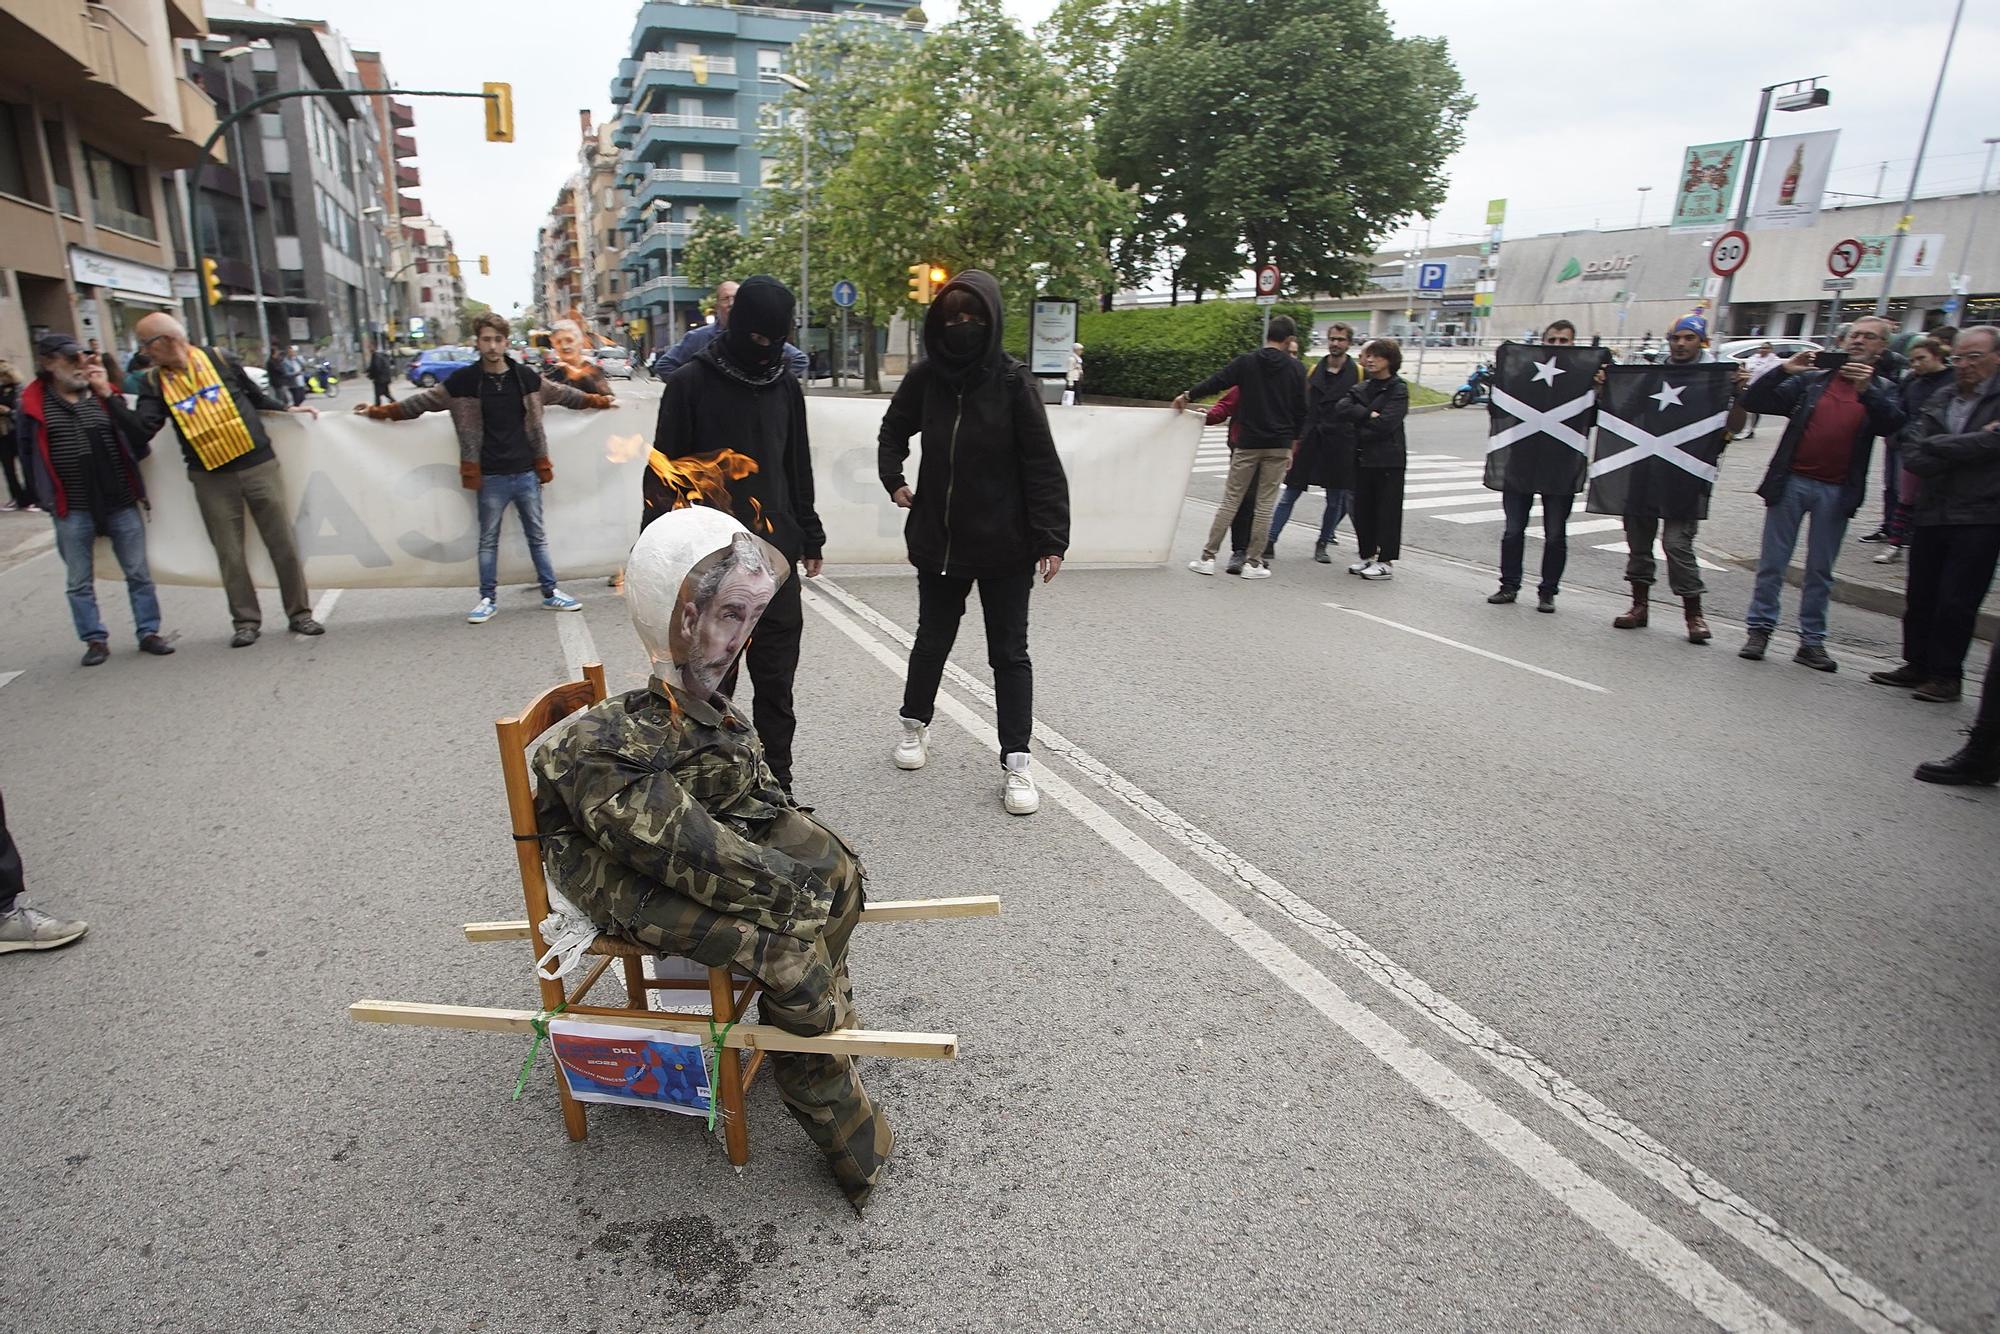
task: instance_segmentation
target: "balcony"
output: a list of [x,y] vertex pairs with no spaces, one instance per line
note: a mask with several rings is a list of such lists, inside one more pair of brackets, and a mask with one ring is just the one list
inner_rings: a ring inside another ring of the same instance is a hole
[[672,200],[736,200],[742,196],[739,174],[733,171],[693,171],[657,168],[646,173],[636,193],[638,201],[643,204]]
[[412,217],[421,215],[425,212],[421,199],[417,196],[406,193],[399,193],[397,197],[399,213],[404,217]]
[[407,101],[397,98],[387,99],[391,124],[395,129],[409,130],[414,128],[414,109]]
[[179,39],[192,39],[204,36],[208,30],[203,4],[198,0],[166,0],[165,8],[170,38]]
[[[180,131],[182,136],[197,146],[216,130],[219,120],[216,107],[207,94],[186,79],[177,79],[176,83],[180,112]],[[218,141],[213,152],[213,161],[227,162],[226,137]]]
[[24,78],[39,70],[42,78],[71,77],[89,73],[93,67],[92,33],[84,15],[84,7],[67,0],[11,0],[0,13],[0,69]]
[[654,163],[660,161],[674,146],[704,147],[715,146],[733,147],[741,142],[739,122],[734,116],[700,116],[654,113],[641,118],[636,141],[631,157],[638,163]]
[[669,246],[677,248],[683,246],[691,231],[691,225],[684,223],[655,223],[644,230],[624,251],[624,257],[628,260],[633,260],[656,251],[664,252]]
[[415,166],[407,163],[398,163],[395,174],[396,185],[400,189],[413,189],[421,185],[421,177],[419,169]]
[[642,60],[636,77],[633,101],[643,105],[649,97],[678,95],[698,90],[734,91],[737,85],[737,61],[731,56],[694,56],[657,52],[646,55]]
[[398,160],[403,160],[417,157],[419,152],[416,140],[413,135],[398,132],[393,135],[393,157]]

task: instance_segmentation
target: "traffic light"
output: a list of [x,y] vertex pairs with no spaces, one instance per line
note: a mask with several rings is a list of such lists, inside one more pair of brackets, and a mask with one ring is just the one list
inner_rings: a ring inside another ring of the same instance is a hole
[[943,267],[926,263],[909,265],[909,299],[920,305],[929,305],[949,279],[949,272]]
[[482,254],[479,258],[479,265],[481,276],[490,276],[490,264],[488,255]]
[[448,255],[448,265],[450,276],[457,280],[462,277],[459,258],[453,253]]
[[482,85],[486,115],[486,139],[491,142],[510,143],[514,141],[513,111],[510,82],[487,82]]
[[214,258],[202,258],[200,265],[204,292],[208,306],[214,306],[222,302],[222,292],[218,276],[218,264]]

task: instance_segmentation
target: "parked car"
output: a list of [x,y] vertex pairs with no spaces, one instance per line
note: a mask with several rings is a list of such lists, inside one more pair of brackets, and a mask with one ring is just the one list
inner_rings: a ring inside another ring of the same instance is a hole
[[1822,343],[1797,337],[1777,337],[1768,339],[1754,338],[1730,339],[1715,348],[1716,359],[1746,363],[1768,342],[1777,356],[1784,360],[1802,351],[1816,352],[1822,350]]
[[423,350],[409,368],[408,377],[413,384],[425,388],[433,387],[455,371],[478,361],[478,355],[474,349],[462,346],[442,346]]
[[622,348],[605,348],[596,353],[596,360],[601,370],[607,378],[632,378],[633,371],[630,353]]

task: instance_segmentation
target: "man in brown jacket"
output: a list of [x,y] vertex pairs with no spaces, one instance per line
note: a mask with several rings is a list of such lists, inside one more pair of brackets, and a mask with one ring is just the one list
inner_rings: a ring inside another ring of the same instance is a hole
[[506,318],[489,312],[474,322],[480,363],[456,371],[438,386],[396,403],[356,406],[355,413],[380,421],[404,420],[437,410],[449,411],[459,438],[461,485],[478,493],[480,600],[466,620],[479,625],[497,615],[498,543],[506,508],[510,503],[517,509],[534,564],[546,608],[559,611],[579,611],[582,604],[559,589],[548,552],[542,517],[541,487],[554,479],[542,420],[545,403],[572,408],[610,409],[615,403],[610,395],[583,393],[564,384],[542,379],[507,355],[510,327]]

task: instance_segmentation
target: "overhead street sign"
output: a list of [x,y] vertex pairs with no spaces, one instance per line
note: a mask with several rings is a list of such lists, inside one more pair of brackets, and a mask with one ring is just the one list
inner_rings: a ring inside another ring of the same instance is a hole
[[1256,292],[1258,296],[1275,298],[1281,285],[1282,276],[1278,267],[1274,264],[1266,264],[1256,270]]
[[1822,280],[1822,291],[1844,291],[1853,289],[1858,281],[1850,277],[1835,277]]
[[1866,247],[1857,239],[1843,239],[1835,244],[1828,253],[1828,271],[1836,277],[1845,277],[1856,270],[1866,255]]
[[1741,230],[1731,230],[1723,233],[1717,238],[1710,250],[1709,264],[1713,273],[1722,277],[1728,277],[1742,268],[1750,253],[1750,238]]

